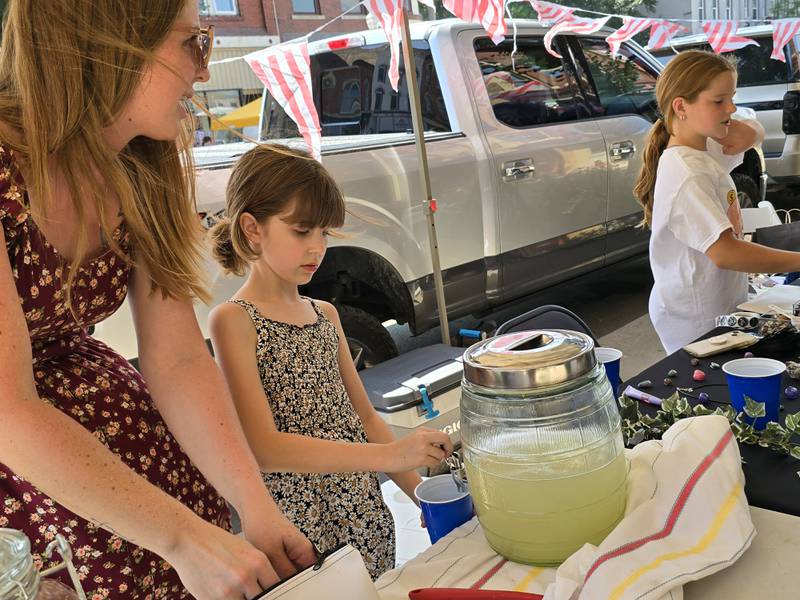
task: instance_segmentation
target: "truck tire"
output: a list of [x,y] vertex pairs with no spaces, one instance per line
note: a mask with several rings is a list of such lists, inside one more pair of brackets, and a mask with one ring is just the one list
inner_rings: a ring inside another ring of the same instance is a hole
[[367,368],[398,355],[397,347],[389,332],[378,319],[359,308],[342,304],[336,305],[347,341],[358,369]]
[[755,181],[748,175],[744,173],[733,173],[732,178],[736,187],[739,203],[741,208],[750,208],[757,207],[760,200],[759,188]]

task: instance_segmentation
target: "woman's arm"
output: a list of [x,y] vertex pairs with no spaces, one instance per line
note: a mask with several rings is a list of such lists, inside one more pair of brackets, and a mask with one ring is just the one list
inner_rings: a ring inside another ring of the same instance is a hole
[[264,486],[256,462],[248,445],[221,374],[209,352],[201,333],[190,300],[164,299],[159,292],[151,293],[149,277],[143,267],[136,267],[131,287],[131,304],[137,336],[141,369],[155,403],[173,435],[195,464],[211,483],[235,508],[241,519],[243,531],[248,540],[265,552],[278,573],[285,577],[295,571],[297,566],[306,566],[316,559],[310,542],[286,520]]
[[[190,510],[131,470],[90,433],[76,422],[39,398],[33,377],[30,339],[6,252],[0,250],[0,458],[9,468],[69,510],[110,531],[167,559],[177,570],[184,584],[198,598],[239,598],[244,594],[261,589],[257,582],[268,583],[277,579],[264,555],[242,540],[206,523]],[[0,249],[5,249],[5,236],[0,228]]]
[[775,249],[758,244],[737,239],[730,228],[722,233],[714,244],[709,247],[706,254],[714,263],[719,268],[750,273],[775,273],[800,271],[800,253]]
[[281,432],[276,428],[270,407],[262,386],[256,359],[256,332],[248,314],[238,305],[226,303],[215,307],[209,318],[210,330],[215,353],[226,379],[248,441],[263,472],[291,472],[326,473],[368,471],[401,471],[439,462],[441,450],[434,445],[438,437],[435,431],[399,446],[379,443],[362,444],[320,439],[309,436]]
[[[333,322],[339,335],[339,345],[338,358],[341,375],[349,397],[360,417],[370,442],[382,444],[390,444],[395,441],[395,437],[386,423],[377,413],[369,400],[367,393],[354,365],[338,313],[333,305],[317,301],[327,317]],[[412,501],[417,502],[414,492],[417,485],[421,482],[421,478],[417,472],[412,470],[388,473],[389,477],[400,487]],[[452,453],[453,449],[452,442],[447,434],[438,431],[426,430],[430,434],[431,441],[442,450],[439,462]]]

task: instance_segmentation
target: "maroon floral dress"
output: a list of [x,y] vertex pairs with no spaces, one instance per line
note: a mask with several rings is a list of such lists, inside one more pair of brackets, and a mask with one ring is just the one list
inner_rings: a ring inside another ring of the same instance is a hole
[[[13,274],[31,338],[35,382],[40,397],[82,425],[132,469],[212,523],[229,529],[229,513],[224,501],[190,462],[166,427],[149,394],[145,381],[129,363],[105,344],[89,336],[86,328],[112,315],[125,299],[130,267],[110,250],[80,266],[73,294],[73,305],[83,321],[83,328],[75,320],[67,306],[60,284],[70,266],[43,237],[27,208],[27,199],[11,153],[0,145],[0,217]],[[88,599],[189,598],[174,570],[156,555],[95,526],[54,501],[5,466],[0,455],[0,526],[21,530],[30,538],[36,564],[46,568],[55,564],[42,556],[47,545],[58,532],[67,538]],[[129,237],[122,226],[114,232],[114,238],[125,252],[130,252]],[[41,440],[43,460],[60,449],[47,447],[47,440]],[[62,571],[62,582],[69,584],[68,576]]]

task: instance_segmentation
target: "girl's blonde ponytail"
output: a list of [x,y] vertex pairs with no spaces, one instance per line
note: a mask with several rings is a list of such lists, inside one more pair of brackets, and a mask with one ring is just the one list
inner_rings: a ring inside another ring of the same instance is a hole
[[669,142],[670,135],[663,120],[659,118],[649,131],[643,155],[643,164],[633,189],[634,195],[644,210],[644,222],[647,226],[651,225],[653,206],[653,199],[658,163],[661,155]]

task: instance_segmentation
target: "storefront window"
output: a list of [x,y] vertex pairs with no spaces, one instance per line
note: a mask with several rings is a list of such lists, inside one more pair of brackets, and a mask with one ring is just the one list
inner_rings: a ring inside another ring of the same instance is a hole
[[344,12],[349,10],[353,8],[358,4],[360,8],[352,10],[347,14],[353,15],[366,14],[367,10],[365,4],[360,4],[360,0],[340,0],[341,4],[341,11]]
[[[239,90],[217,90],[213,91],[196,92],[196,99],[203,104],[211,114],[218,118],[223,117],[242,105],[242,95]],[[238,137],[227,129],[214,129],[210,119],[203,111],[198,111],[195,115],[197,126],[195,134],[195,145],[203,145],[223,143],[234,141],[238,141]],[[241,90],[252,92],[254,90]]]
[[203,16],[210,16],[217,15],[224,16],[237,15],[239,14],[236,0],[200,0],[200,14]]
[[318,5],[317,0],[292,0],[292,7],[293,13],[298,14],[319,14],[320,10]]

